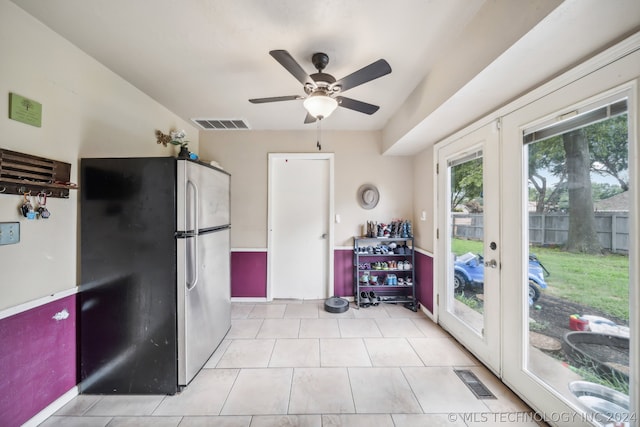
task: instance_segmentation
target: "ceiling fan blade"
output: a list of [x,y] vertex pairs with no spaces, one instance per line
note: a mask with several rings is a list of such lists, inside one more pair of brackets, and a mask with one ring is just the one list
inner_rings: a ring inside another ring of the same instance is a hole
[[315,87],[315,83],[313,80],[286,50],[273,50],[269,52],[271,56],[275,59],[300,82],[304,85],[308,83],[313,85]]
[[380,107],[376,105],[370,104],[350,98],[340,96],[336,98],[339,106],[345,108],[360,112],[366,114],[370,115],[376,112]]
[[360,85],[388,74],[392,71],[390,66],[385,59],[380,59],[339,80],[331,86],[340,86],[343,92]]
[[306,118],[305,116],[304,124],[307,124],[316,122],[317,119],[313,116],[311,114],[307,113]]
[[289,96],[270,97],[264,98],[249,99],[249,102],[256,104],[263,103],[276,102],[303,99],[303,97],[299,95],[291,95]]

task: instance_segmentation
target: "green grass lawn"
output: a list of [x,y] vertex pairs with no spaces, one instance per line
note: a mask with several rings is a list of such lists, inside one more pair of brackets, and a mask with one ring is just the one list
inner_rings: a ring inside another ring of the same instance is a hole
[[[629,317],[629,264],[627,256],[619,255],[592,255],[568,253],[559,249],[535,247],[530,249],[551,274],[546,280],[549,286],[544,292],[567,300],[595,308],[609,314],[628,321]],[[453,253],[460,254],[468,252],[479,253],[483,252],[482,242],[469,240],[453,239],[452,244]]]

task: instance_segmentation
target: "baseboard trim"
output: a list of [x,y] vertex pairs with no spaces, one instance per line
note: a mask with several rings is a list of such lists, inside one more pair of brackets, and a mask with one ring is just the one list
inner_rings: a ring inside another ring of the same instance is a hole
[[268,300],[264,297],[231,297],[231,302],[245,303],[266,302]]

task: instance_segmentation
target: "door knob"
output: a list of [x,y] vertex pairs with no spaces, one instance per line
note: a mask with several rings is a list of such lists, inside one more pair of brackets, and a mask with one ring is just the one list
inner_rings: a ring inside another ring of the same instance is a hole
[[497,268],[497,261],[494,259],[492,259],[492,260],[484,262],[485,267],[496,268]]
[[328,235],[326,234],[328,233],[323,233],[321,236],[322,239],[326,239]]

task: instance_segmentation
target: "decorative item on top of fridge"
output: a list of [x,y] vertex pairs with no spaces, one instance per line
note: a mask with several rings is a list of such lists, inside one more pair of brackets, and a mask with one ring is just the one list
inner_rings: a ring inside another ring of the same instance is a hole
[[395,219],[388,223],[380,223],[373,221],[367,221],[366,226],[363,226],[363,236],[370,238],[409,238],[413,237],[411,220]]
[[171,130],[169,135],[164,134],[160,130],[156,130],[155,133],[156,134],[157,144],[161,144],[166,147],[169,143],[176,146],[180,146],[180,150],[178,154],[178,158],[190,158],[194,160],[198,159],[198,157],[195,153],[191,153],[188,148],[188,144],[189,142],[186,138],[186,132],[183,130]]

